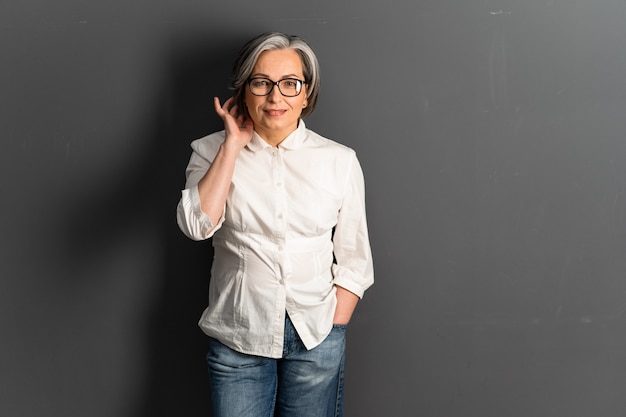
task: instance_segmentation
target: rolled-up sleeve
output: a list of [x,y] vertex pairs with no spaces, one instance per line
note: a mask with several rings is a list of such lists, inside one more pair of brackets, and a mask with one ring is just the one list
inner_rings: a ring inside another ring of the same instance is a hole
[[334,251],[336,262],[333,266],[334,283],[362,298],[365,290],[373,284],[374,280],[373,264],[366,217],[365,198],[365,189],[363,173],[360,165],[354,153],[345,186],[344,199],[338,216],[338,220],[333,237]]
[[183,190],[177,209],[177,219],[178,225],[182,232],[188,237],[197,241],[206,239],[212,236],[221,226],[224,220],[223,214],[217,225],[213,225],[210,219],[201,209],[197,185],[191,188]]
[[198,188],[198,183],[208,170],[215,155],[216,150],[214,145],[215,141],[211,141],[211,136],[194,141],[191,145],[193,151],[188,165],[186,171],[186,182],[185,189],[181,191],[181,196],[177,208],[177,223],[182,232],[188,237],[194,240],[202,240],[210,238],[221,226],[224,220],[224,212],[216,225],[213,224],[208,216],[202,211]]

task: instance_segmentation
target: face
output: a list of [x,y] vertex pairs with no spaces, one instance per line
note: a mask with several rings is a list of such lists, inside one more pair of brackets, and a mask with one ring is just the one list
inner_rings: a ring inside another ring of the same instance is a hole
[[[254,124],[255,131],[265,140],[273,146],[277,145],[297,128],[300,116],[307,103],[307,89],[305,84],[297,97],[284,97],[275,85],[268,96],[254,96],[246,85],[245,101],[250,117]],[[301,58],[294,49],[282,49],[263,52],[259,57],[250,77],[265,77],[275,82],[285,78],[295,78],[304,80]]]

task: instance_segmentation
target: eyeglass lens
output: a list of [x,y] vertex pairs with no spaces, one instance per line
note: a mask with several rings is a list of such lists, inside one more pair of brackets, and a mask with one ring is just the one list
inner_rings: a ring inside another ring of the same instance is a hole
[[265,78],[254,78],[249,81],[250,90],[253,94],[262,96],[270,94],[274,86],[278,86],[279,91],[285,96],[291,97],[296,96],[300,93],[302,85],[302,81],[295,79],[284,79],[274,82]]

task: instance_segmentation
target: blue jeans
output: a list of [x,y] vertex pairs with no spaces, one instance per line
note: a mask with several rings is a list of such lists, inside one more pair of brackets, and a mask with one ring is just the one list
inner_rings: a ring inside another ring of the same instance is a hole
[[285,324],[285,335],[283,357],[278,359],[242,354],[233,350],[210,337],[207,358],[209,370],[214,417],[341,417],[343,413],[343,388],[345,353],[345,336],[346,326],[334,325],[330,334],[321,344],[309,351],[305,348],[288,317]]

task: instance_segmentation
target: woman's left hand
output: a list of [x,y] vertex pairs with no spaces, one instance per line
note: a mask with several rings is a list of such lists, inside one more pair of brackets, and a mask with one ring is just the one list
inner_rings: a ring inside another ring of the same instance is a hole
[[336,291],[337,305],[334,316],[333,323],[335,324],[344,325],[348,324],[359,300],[359,297],[355,294],[339,286],[336,286]]

